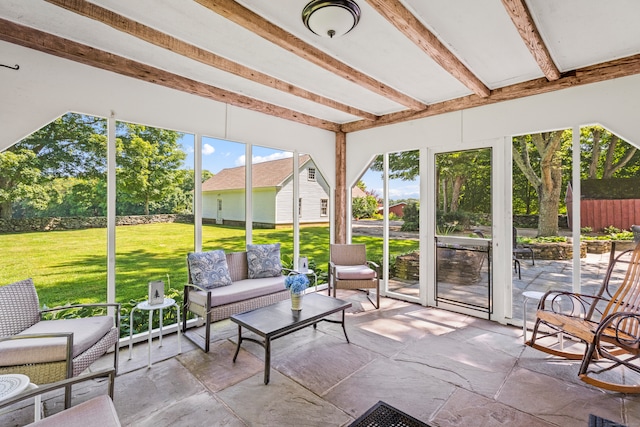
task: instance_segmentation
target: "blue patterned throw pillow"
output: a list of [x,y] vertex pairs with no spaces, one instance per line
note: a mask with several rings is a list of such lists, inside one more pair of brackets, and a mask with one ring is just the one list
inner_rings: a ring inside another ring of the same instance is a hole
[[252,279],[258,278],[275,277],[280,276],[282,269],[280,257],[280,243],[274,244],[258,245],[250,244],[247,245],[248,278]]
[[216,250],[214,251],[193,253],[192,251],[188,255],[189,270],[191,277],[191,282],[195,285],[205,289],[211,289],[219,287],[231,285],[232,283],[224,251],[222,250]]

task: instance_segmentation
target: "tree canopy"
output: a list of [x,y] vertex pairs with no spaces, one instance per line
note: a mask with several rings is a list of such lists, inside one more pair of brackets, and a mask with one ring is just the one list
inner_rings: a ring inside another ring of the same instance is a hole
[[[106,153],[107,149],[106,120],[68,112],[0,154],[0,217],[95,216],[106,216]],[[183,163],[187,155],[180,145],[182,133],[123,122],[116,122],[116,161],[117,175],[116,184],[117,214],[122,215],[158,213],[191,213],[193,204],[194,169],[185,169]],[[209,171],[203,171],[202,181],[213,175]]]

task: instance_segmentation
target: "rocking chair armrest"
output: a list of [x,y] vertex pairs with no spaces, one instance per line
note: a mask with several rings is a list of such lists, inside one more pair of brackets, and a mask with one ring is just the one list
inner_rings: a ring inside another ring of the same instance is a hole
[[[610,339],[613,339],[624,346],[638,348],[640,345],[640,312],[621,311],[609,315],[602,319],[595,332],[595,339],[597,343],[604,334]],[[615,331],[615,335],[612,335],[611,330]]]
[[586,321],[590,319],[594,311],[598,311],[596,305],[600,302],[609,300],[598,296],[576,293],[567,291],[549,290],[540,299],[538,310],[548,311],[565,315],[569,317],[584,318]]

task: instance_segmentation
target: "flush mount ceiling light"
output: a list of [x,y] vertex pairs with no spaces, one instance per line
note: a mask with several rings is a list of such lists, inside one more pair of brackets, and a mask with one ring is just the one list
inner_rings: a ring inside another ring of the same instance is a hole
[[356,26],[359,21],[361,12],[359,7],[353,0],[314,0],[307,4],[302,12],[302,16],[303,22],[307,28],[317,35],[330,38],[342,36],[350,31]]

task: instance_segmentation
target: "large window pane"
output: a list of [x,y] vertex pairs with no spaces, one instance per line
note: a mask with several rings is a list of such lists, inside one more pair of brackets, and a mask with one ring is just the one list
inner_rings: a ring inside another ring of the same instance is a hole
[[419,222],[420,196],[419,150],[389,153],[388,205],[389,223],[389,275],[388,290],[412,297],[419,297],[420,264],[418,247],[420,226]]
[[223,249],[227,251],[243,251],[245,247],[245,228],[246,214],[245,191],[245,148],[245,144],[210,138],[203,138],[202,145],[202,164],[203,174],[202,195],[203,213],[202,224],[203,250],[210,250]]
[[[512,191],[514,248],[521,249],[513,253],[513,277],[513,318],[522,319],[523,293],[528,291],[545,292],[550,289],[572,290],[573,272],[573,252],[572,233],[567,222],[566,192],[572,177],[572,130],[560,130],[513,137]],[[530,322],[535,318],[535,310],[529,310],[527,315]],[[531,249],[535,257],[535,266],[530,254],[526,249]]]
[[435,159],[436,167],[436,199],[433,207],[436,211],[436,301],[462,307],[491,315],[493,308],[493,294],[491,274],[491,214],[492,210],[491,185],[492,181],[491,148],[442,153],[437,154]]
[[146,299],[148,281],[163,280],[168,294],[170,286],[177,290],[187,281],[185,255],[193,249],[194,228],[192,206],[192,198],[194,179],[193,164],[185,164],[189,152],[193,152],[193,136],[186,137],[178,132],[119,121],[116,126],[117,167],[116,184],[117,191],[116,266],[116,297],[118,301],[127,302],[133,299]]
[[0,283],[9,283],[31,277],[34,281],[41,304],[51,307],[72,302],[106,302],[106,119],[67,113],[0,154],[0,215],[2,219],[0,233],[0,251],[2,258],[0,265]]

